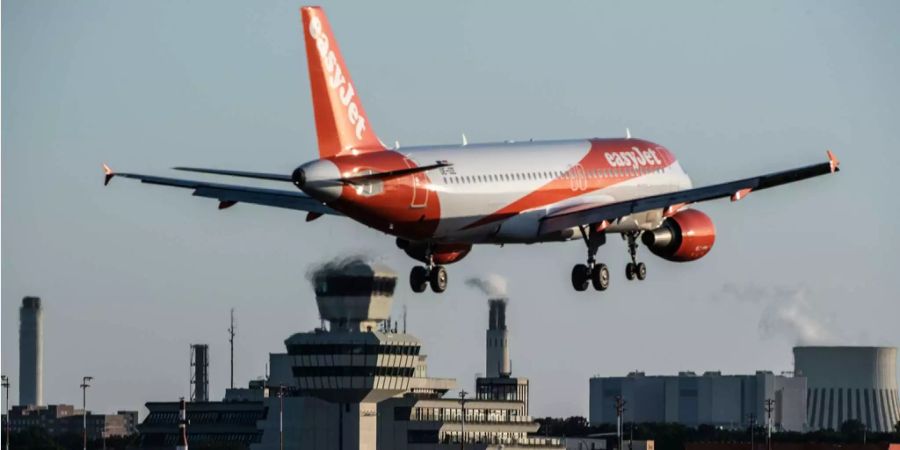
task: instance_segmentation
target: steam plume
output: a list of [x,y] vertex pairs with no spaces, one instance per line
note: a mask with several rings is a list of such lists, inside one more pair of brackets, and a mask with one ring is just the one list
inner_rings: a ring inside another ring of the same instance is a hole
[[482,277],[470,277],[464,282],[468,286],[479,290],[487,296],[492,298],[507,297],[507,280],[502,276],[495,274],[488,274]]
[[834,330],[832,320],[814,308],[809,298],[809,292],[803,287],[762,287],[754,285],[742,287],[731,284],[726,284],[718,297],[745,303],[764,304],[758,324],[759,334],[764,338],[785,338],[798,345],[819,345],[837,342],[841,340],[840,334]]

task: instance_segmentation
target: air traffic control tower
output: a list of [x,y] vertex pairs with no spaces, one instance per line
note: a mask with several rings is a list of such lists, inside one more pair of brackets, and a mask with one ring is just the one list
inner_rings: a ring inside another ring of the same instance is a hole
[[397,278],[395,273],[381,265],[356,261],[343,266],[338,270],[321,270],[312,275],[320,317],[330,325],[311,332],[296,333],[285,341],[299,393],[337,404],[335,421],[338,429],[339,449],[375,449],[377,424],[377,402],[407,392],[421,350],[418,338],[402,333],[390,332],[389,314]]

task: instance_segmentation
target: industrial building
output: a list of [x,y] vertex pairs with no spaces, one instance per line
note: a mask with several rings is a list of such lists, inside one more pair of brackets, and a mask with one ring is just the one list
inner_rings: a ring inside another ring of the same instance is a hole
[[43,311],[41,305],[41,301],[39,297],[28,296],[23,298],[22,305],[20,309],[20,325],[19,348],[20,361],[19,372],[19,405],[43,405]]
[[838,430],[845,421],[855,419],[865,424],[868,430],[876,432],[889,432],[900,419],[900,400],[898,396],[897,369],[897,349],[892,347],[825,346],[799,346],[794,348],[795,373],[808,379],[808,419],[811,429],[831,429]]
[[590,421],[593,425],[617,423],[617,415],[615,405],[616,397],[620,396],[627,402],[623,418],[624,422],[667,422],[695,426],[703,424],[729,428],[743,428],[749,426],[751,420],[758,424],[764,424],[767,417],[766,400],[772,400],[771,423],[774,430],[804,431],[806,427],[806,401],[807,383],[806,378],[798,376],[776,375],[770,372],[760,371],[753,375],[724,375],[720,372],[708,372],[698,375],[693,372],[682,372],[675,376],[648,376],[641,372],[634,372],[625,377],[595,377],[590,379]]

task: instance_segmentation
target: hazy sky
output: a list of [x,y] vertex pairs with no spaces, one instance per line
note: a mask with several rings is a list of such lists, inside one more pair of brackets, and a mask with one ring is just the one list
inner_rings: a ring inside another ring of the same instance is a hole
[[319,324],[305,273],[311,265],[334,256],[362,252],[375,255],[402,276],[395,310],[408,305],[410,331],[423,339],[433,377],[456,377],[467,390],[484,367],[485,298],[462,281],[490,271],[509,279],[513,374],[532,378],[533,415],[587,415],[589,377],[641,370],[651,373],[716,370],[732,373],[792,369],[791,346],[798,341],[900,345],[897,268],[900,263],[900,212],[895,175],[900,167],[900,31],[899,2],[544,2],[350,3],[324,4],[373,127],[384,141],[405,145],[459,142],[464,131],[470,142],[624,135],[625,129],[672,149],[698,186],[824,160],[829,147],[842,159],[842,173],[756,194],[738,203],[719,201],[698,206],[714,218],[719,233],[712,253],[696,263],[673,264],[639,251],[650,270],[645,283],[625,281],[626,245],[615,237],[599,253],[614,275],[608,292],[575,293],[569,282],[570,267],[586,257],[581,243],[475,248],[466,260],[449,267],[452,287],[444,294],[412,295],[406,282],[411,261],[387,237],[346,219],[326,217],[308,224],[303,213],[246,205],[219,212],[214,201],[190,197],[189,191],[116,180],[104,189],[100,164],[106,161],[118,170],[165,175],[176,165],[286,172],[318,155],[297,2],[280,1],[134,2],[2,1],[2,371],[13,378],[12,401],[18,398],[18,309],[23,295],[41,295],[45,309],[45,402],[80,404],[80,377],[95,376],[88,402],[100,411],[140,408],[145,401],[173,400],[188,393],[188,344],[210,343],[212,397],[220,398],[228,382],[227,319],[231,307],[237,312],[236,377],[240,385],[263,374],[269,352],[283,352],[285,337]]

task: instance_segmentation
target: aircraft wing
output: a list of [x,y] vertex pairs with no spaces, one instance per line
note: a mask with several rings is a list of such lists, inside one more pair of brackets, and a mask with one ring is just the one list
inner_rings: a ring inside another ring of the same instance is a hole
[[588,207],[582,205],[553,213],[543,218],[540,227],[540,234],[556,232],[573,227],[589,224],[596,224],[617,219],[631,214],[658,209],[662,209],[673,212],[687,204],[727,197],[734,201],[740,200],[751,192],[839,171],[839,162],[830,151],[827,152],[829,161],[822,163],[729,182],[650,196]]
[[108,184],[112,178],[117,177],[136,179],[143,183],[192,189],[194,196],[210,198],[219,200],[219,208],[224,209],[240,202],[268,206],[311,212],[308,221],[325,214],[330,215],[343,215],[318,201],[299,192],[206,182],[138,174],[113,172],[108,166],[104,165],[105,176],[104,185]]

